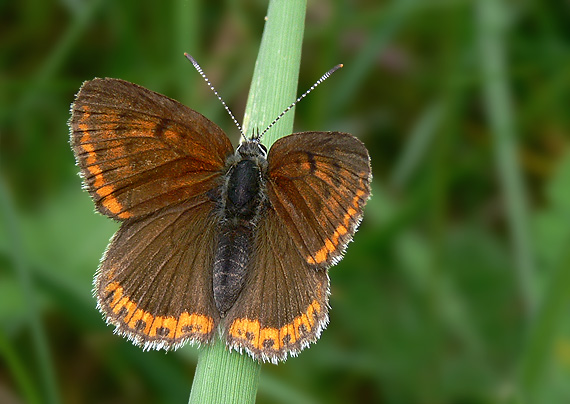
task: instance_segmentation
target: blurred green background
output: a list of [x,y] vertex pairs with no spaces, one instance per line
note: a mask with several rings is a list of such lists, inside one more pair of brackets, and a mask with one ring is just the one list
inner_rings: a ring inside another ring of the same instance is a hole
[[[335,63],[346,66],[296,107],[295,130],[338,130],[353,133],[365,142],[371,153],[374,174],[373,191],[362,225],[344,260],[332,270],[331,323],[317,344],[280,366],[263,365],[257,403],[570,403],[570,157],[567,138],[570,130],[570,4],[563,1],[435,0],[363,1],[309,1],[299,87],[301,93]],[[105,327],[92,296],[92,278],[100,258],[118,224],[95,213],[88,194],[83,192],[68,142],[69,105],[83,81],[95,77],[121,77],[179,100],[219,123],[236,143],[238,133],[218,102],[182,54],[186,51],[194,55],[237,117],[242,117],[267,8],[267,1],[216,1],[4,0],[0,8],[0,403],[187,403],[198,351],[187,346],[174,353],[143,352]]]

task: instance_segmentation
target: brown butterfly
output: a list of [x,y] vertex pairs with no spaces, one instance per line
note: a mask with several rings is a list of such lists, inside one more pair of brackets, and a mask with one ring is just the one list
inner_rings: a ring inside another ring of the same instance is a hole
[[371,173],[369,155],[363,143],[350,134],[335,132],[308,132],[292,134],[276,141],[268,153],[257,135],[243,141],[235,151],[225,133],[215,124],[197,112],[167,97],[126,81],[107,78],[88,81],[83,84],[71,108],[71,144],[87,190],[91,195],[98,211],[122,223],[104,255],[94,281],[98,307],[117,331],[145,349],[174,349],[187,342],[200,344],[212,342],[218,331],[230,349],[245,350],[255,359],[276,363],[298,353],[310,343],[316,341],[328,322],[329,281],[327,268],[340,260],[361,219],[364,206],[370,195]]

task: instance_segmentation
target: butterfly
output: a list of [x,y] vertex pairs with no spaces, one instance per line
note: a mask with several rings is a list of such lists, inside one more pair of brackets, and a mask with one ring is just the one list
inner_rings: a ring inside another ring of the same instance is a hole
[[339,132],[313,132],[295,133],[277,140],[268,152],[257,134],[247,138],[234,150],[226,134],[215,124],[199,113],[165,96],[123,80],[97,78],[83,83],[71,108],[70,128],[71,144],[84,184],[99,212],[122,223],[106,249],[94,279],[94,291],[100,311],[117,332],[144,349],[175,349],[186,343],[209,344],[219,335],[230,349],[245,351],[256,360],[277,363],[297,354],[318,338],[328,322],[329,279],[327,269],[341,259],[361,220],[365,204],[370,195],[371,168],[369,154],[363,143],[352,135]]

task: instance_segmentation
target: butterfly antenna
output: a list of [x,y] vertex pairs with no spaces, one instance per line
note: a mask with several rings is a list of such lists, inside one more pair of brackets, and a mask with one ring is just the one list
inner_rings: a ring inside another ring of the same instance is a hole
[[230,116],[240,133],[244,140],[246,140],[246,137],[241,126],[229,108],[213,86],[205,74],[200,66],[192,56],[188,53],[184,53],[185,57],[192,63],[194,67],[202,77],[205,81],[209,87],[214,93]]
[[304,98],[311,92],[320,84],[329,77],[337,70],[343,67],[343,64],[338,64],[328,71],[322,76],[304,93],[299,97],[291,104],[271,122],[267,128],[260,134],[258,138],[262,138],[265,133],[272,127],[289,111],[300,101]]

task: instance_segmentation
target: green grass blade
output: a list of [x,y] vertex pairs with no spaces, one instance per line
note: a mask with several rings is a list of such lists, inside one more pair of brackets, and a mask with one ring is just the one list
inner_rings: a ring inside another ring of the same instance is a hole
[[213,345],[205,347],[200,353],[195,376],[189,400],[189,404],[198,403],[255,403],[261,365],[245,354],[227,350],[224,342],[218,339]]
[[438,101],[429,104],[413,128],[403,151],[395,166],[391,175],[390,182],[392,186],[398,189],[403,188],[414,172],[418,167],[427,154],[432,144],[435,135],[444,115],[444,109],[442,101]]
[[40,393],[35,385],[34,386],[33,380],[24,362],[19,356],[8,339],[4,334],[2,330],[0,330],[0,358],[2,358],[6,368],[15,382],[19,389],[20,394],[24,398],[26,403],[31,404],[38,404],[42,402],[40,398]]
[[508,87],[504,37],[507,20],[505,10],[506,5],[499,0],[482,0],[476,2],[478,22],[478,33],[480,45],[480,58],[483,75],[483,86],[486,111],[494,140],[494,145],[499,178],[503,190],[506,206],[508,224],[511,236],[522,299],[528,313],[531,317],[536,308],[535,273],[534,262],[528,222],[527,203],[520,168],[516,153],[517,143],[510,95]]
[[0,176],[0,221],[4,223],[12,241],[11,260],[24,297],[27,304],[27,321],[30,329],[32,344],[32,348],[37,359],[38,371],[42,386],[43,401],[49,404],[55,404],[60,402],[59,394],[55,374],[45,330],[41,321],[31,273],[24,249],[22,237],[17,220],[17,214],[4,181]]
[[[253,130],[263,131],[296,97],[298,76],[300,64],[306,5],[306,1],[272,0],[269,5],[266,24],[255,68],[245,113],[243,126],[245,134],[250,136]],[[222,341],[217,341],[214,345],[204,348],[200,354],[189,403],[251,403],[255,400],[261,364],[247,356],[234,351],[229,352]],[[293,128],[294,111],[290,111],[264,136],[264,142],[268,147],[278,138],[291,133]]]
[[560,328],[561,319],[566,315],[565,311],[568,306],[570,287],[570,250],[566,250],[564,255],[553,272],[547,289],[537,315],[537,319],[532,329],[526,351],[522,359],[519,383],[520,393],[530,402],[541,402],[536,400],[539,389],[540,382],[545,375],[547,360],[552,354],[556,331]]
[[[244,132],[249,136],[254,129],[262,131],[297,97],[297,87],[300,64],[306,5],[306,1],[297,1],[275,0],[270,2],[267,16],[267,20],[252,80],[244,117]],[[264,137],[264,144],[269,146],[280,137],[290,134],[293,128],[294,114],[294,108],[281,118]]]

